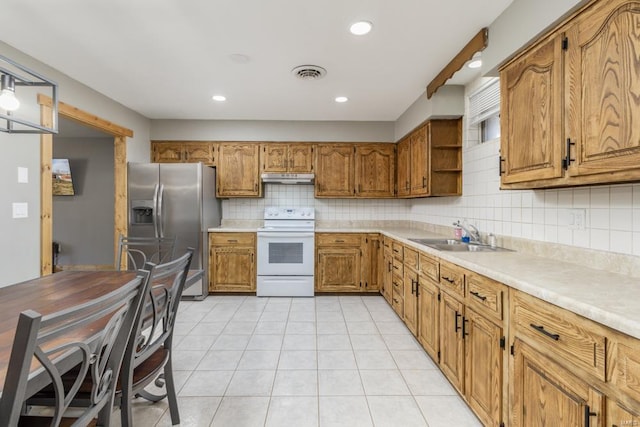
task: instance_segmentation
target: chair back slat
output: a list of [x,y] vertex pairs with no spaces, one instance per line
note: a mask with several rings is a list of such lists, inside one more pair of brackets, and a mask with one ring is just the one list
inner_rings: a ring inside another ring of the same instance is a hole
[[[129,337],[142,306],[142,301],[149,288],[149,272],[140,271],[135,279],[117,289],[91,301],[45,316],[30,310],[21,313],[8,367],[5,383],[0,401],[0,418],[10,426],[17,425],[25,399],[50,383],[54,392],[55,405],[51,425],[58,426],[62,416],[73,400],[86,377],[91,379],[92,387],[90,402],[74,425],[86,425],[102,411],[111,410],[116,384]],[[74,379],[71,385],[63,383],[63,375],[67,376],[73,372]]]
[[129,237],[120,235],[116,263],[116,269],[122,269],[123,262],[126,262],[126,270],[136,270],[144,268],[145,264],[149,263],[160,264],[167,263],[173,259],[176,239],[172,237],[154,238],[156,237]]

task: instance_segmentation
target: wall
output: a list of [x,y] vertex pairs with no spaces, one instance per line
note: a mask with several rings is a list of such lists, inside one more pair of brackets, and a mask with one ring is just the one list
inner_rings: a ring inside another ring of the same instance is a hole
[[235,141],[328,141],[351,142],[394,142],[394,122],[340,122],[318,121],[273,121],[225,120],[214,121],[198,120],[152,120],[151,125],[151,140],[202,140]]
[[[40,187],[39,182],[40,160],[39,135],[11,135],[0,132],[0,144],[3,148],[0,158],[0,173],[4,184],[0,194],[0,229],[3,240],[11,243],[3,245],[0,251],[0,287],[38,277],[40,270],[40,224],[39,220],[40,202]],[[149,135],[150,123],[148,119],[27,55],[0,41],[0,54],[31,68],[58,83],[60,100],[117,124],[133,130],[135,136],[128,140],[127,149],[128,160],[147,161],[149,157]],[[29,219],[11,219],[11,202],[27,201],[29,205]],[[16,184],[18,166],[26,166],[29,170],[29,184]]]
[[112,137],[98,138],[68,138],[54,137],[53,158],[69,158],[75,192],[75,196],[53,196],[53,240],[61,244],[61,252],[57,260],[58,265],[71,265],[114,264],[114,245],[113,241],[114,225],[114,154]]
[[280,207],[298,207],[302,206],[315,207],[317,221],[394,220],[407,220],[409,211],[407,200],[381,199],[374,200],[360,199],[314,199],[314,185],[299,185],[265,184],[264,191],[264,198],[258,199],[232,199],[224,200],[222,204],[223,210],[223,219],[228,220],[262,220],[265,207],[275,206]]

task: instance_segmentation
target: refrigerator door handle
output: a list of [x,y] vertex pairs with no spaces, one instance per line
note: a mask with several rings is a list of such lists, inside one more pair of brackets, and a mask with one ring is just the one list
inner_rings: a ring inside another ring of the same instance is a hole
[[156,238],[159,237],[159,231],[158,224],[159,226],[158,215],[159,206],[158,202],[159,188],[159,184],[155,184],[154,188],[153,201],[153,217],[154,233]]
[[158,201],[157,205],[158,207],[157,214],[156,219],[157,217],[157,225],[158,233],[157,237],[163,238],[164,236],[163,210],[164,208],[163,198],[164,190],[164,185],[160,184],[159,188],[158,197]]

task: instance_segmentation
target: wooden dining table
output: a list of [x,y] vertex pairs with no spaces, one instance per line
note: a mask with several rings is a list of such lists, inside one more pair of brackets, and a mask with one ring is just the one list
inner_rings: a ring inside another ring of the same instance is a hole
[[137,274],[133,271],[65,271],[5,287],[0,288],[0,390],[4,385],[5,377],[15,335],[19,315],[23,310],[33,310],[43,315],[47,315],[97,298],[119,288],[135,278]]

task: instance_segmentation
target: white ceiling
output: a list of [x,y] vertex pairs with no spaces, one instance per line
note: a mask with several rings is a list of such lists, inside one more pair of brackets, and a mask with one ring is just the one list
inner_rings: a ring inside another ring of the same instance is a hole
[[[464,45],[483,27],[488,26],[513,0],[338,0],[312,1],[288,0],[62,0],[5,0],[0,15],[0,40],[30,55],[149,118],[158,119],[345,120],[394,121],[425,91],[425,87]],[[304,63],[326,67],[327,75],[320,80],[305,81],[294,78],[289,70]],[[351,23],[363,19],[374,23],[373,31],[365,36],[354,36],[347,31]],[[247,55],[250,61],[240,64],[229,56],[236,54]],[[211,100],[212,94],[224,94],[228,100],[220,104]],[[333,99],[339,95],[348,96],[349,102],[337,105]],[[59,95],[64,102],[64,87]]]

